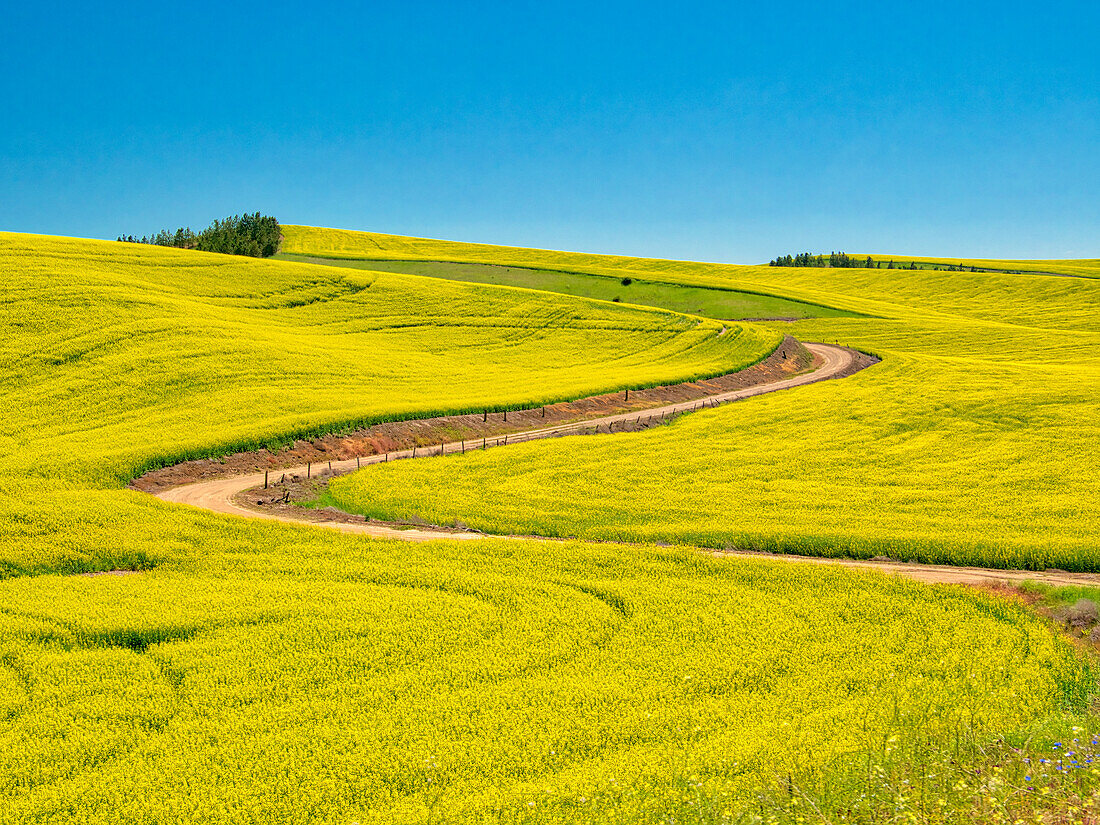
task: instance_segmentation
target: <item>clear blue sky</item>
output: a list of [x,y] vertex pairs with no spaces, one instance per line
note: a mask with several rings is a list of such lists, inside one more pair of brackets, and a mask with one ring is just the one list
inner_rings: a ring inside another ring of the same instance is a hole
[[48,1],[3,4],[0,47],[0,229],[96,237],[206,224],[215,217],[255,209],[297,223],[529,246],[755,263],[785,252],[833,250],[1011,257],[1100,257],[1100,12],[1096,3],[944,2],[629,3],[481,2],[96,4]]

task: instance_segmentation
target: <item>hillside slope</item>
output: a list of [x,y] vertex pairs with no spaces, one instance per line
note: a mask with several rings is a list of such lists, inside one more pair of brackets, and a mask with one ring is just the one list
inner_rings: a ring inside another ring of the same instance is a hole
[[837,341],[879,355],[884,363],[843,382],[818,385],[792,398],[768,398],[692,417],[663,430],[591,441],[536,444],[433,463],[374,468],[332,486],[342,506],[380,518],[418,517],[446,525],[457,519],[487,531],[641,541],[666,541],[826,555],[889,556],[923,562],[1100,571],[1100,281],[1044,275],[882,270],[725,267],[637,260],[628,264],[632,271],[708,279],[862,312],[864,317],[805,320],[782,328],[805,340]]
[[[215,515],[118,487],[137,467],[356,421],[466,405],[503,404],[737,366],[766,352],[779,332],[719,323],[526,291],[69,239],[0,235],[4,337],[0,342],[0,724],[0,822],[6,823],[561,822],[730,821],[745,812],[798,823],[804,798],[833,818],[857,809],[876,821],[915,811],[927,795],[968,819],[974,806],[1031,805],[1015,791],[1061,737],[1077,736],[1096,681],[1089,663],[1037,616],[994,595],[925,587],[883,576],[757,561],[727,563],[686,548],[492,540],[409,545]],[[809,409],[744,403],[734,430],[755,417],[776,439],[754,448],[763,457],[789,439],[821,449],[841,478],[846,467],[829,443],[838,420],[881,407],[863,388],[851,408],[836,386],[807,400],[830,429],[806,433]],[[613,453],[607,466],[566,465],[550,483],[562,499],[584,474],[637,476],[645,467]],[[897,354],[928,344],[905,324],[889,318],[876,327],[906,377],[921,358]],[[1081,783],[1051,770],[1039,805],[1075,806]],[[691,471],[720,460],[709,444],[691,443]],[[509,463],[519,492],[545,457],[532,453],[528,467]],[[482,498],[489,509],[506,505],[491,478]],[[975,782],[995,760],[1000,785]],[[126,575],[70,575],[113,568],[143,571]],[[1066,345],[1048,352],[1050,366],[1065,362]],[[1009,339],[1010,324],[981,326]],[[809,334],[840,329],[822,320]],[[420,488],[426,506],[440,491]]]
[[0,299],[5,307],[0,355],[4,368],[0,392],[10,413],[0,434],[0,472],[85,478],[119,485],[153,464],[243,447],[254,447],[331,428],[392,418],[537,404],[619,389],[688,380],[738,370],[770,354],[783,335],[760,327],[724,325],[670,313],[546,295],[532,291],[464,284],[391,273],[373,273],[118,243],[0,234]]
[[[774,289],[776,274],[773,267],[724,264],[570,252],[429,239],[358,231],[291,225],[284,225],[282,252],[340,259],[417,260],[465,262],[582,272],[615,277],[634,275],[676,283],[719,286],[726,285],[725,278],[756,274]],[[876,254],[875,259],[963,265],[984,268],[1065,274],[1094,278],[1100,277],[1100,260],[1006,260],[901,256]],[[792,270],[821,274],[824,270],[812,268],[780,268],[779,276]]]

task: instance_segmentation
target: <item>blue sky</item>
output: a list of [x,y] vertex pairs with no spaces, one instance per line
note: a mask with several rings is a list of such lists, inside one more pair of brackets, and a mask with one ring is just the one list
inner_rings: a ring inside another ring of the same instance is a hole
[[0,229],[98,238],[186,225],[198,228],[227,213],[260,210],[287,222],[539,247],[754,263],[799,250],[1022,257],[1100,257],[1100,11],[1095,3],[944,2],[698,3],[254,3],[89,4],[48,2],[4,4],[0,37]]

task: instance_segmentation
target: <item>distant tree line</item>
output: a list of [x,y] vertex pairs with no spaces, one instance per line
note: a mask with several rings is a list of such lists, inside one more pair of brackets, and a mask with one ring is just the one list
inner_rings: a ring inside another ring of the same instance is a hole
[[263,216],[258,212],[251,214],[235,215],[215,222],[197,234],[189,228],[180,228],[174,231],[162,230],[151,236],[137,237],[132,235],[118,236],[118,242],[140,243],[228,254],[267,258],[278,250],[281,231],[277,219],[271,216]]
[[939,271],[961,272],[965,271],[976,272],[974,267],[966,267],[961,264],[944,266],[937,264],[926,263],[919,266],[914,260],[906,264],[892,260],[884,261],[876,261],[870,256],[863,258],[849,256],[845,253],[832,252],[828,257],[821,254],[802,253],[777,257],[769,262],[769,266],[778,267],[864,268],[907,269],[909,270],[928,269]]
[[770,262],[769,266],[806,267],[859,268],[874,268],[875,264],[870,256],[863,260],[853,258],[845,253],[832,252],[828,258],[820,254],[816,255],[807,252],[794,255],[787,255],[778,257]]

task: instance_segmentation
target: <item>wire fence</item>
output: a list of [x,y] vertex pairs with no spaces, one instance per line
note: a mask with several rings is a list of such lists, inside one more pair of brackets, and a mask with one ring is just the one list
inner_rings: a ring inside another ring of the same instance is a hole
[[[421,445],[335,462],[338,466],[335,470],[331,460],[324,469],[330,475],[345,473],[368,465],[412,458],[458,454],[555,437],[637,431],[668,422],[684,414],[718,406],[808,381],[795,381],[793,375],[790,380],[741,388],[694,400],[671,404],[658,408],[568,423],[546,428]],[[313,462],[306,462],[305,473],[307,480],[314,477]],[[284,471],[279,483],[285,483],[288,473],[292,479],[299,477],[292,470]],[[269,471],[264,472],[264,489],[269,487]],[[541,408],[529,408],[521,410],[512,410],[513,414],[532,411]],[[501,412],[503,423],[508,422],[508,410]],[[483,423],[489,420],[490,412],[486,409],[483,413]],[[624,400],[629,400],[631,390],[624,390]],[[546,416],[546,407],[541,407],[542,417]]]

